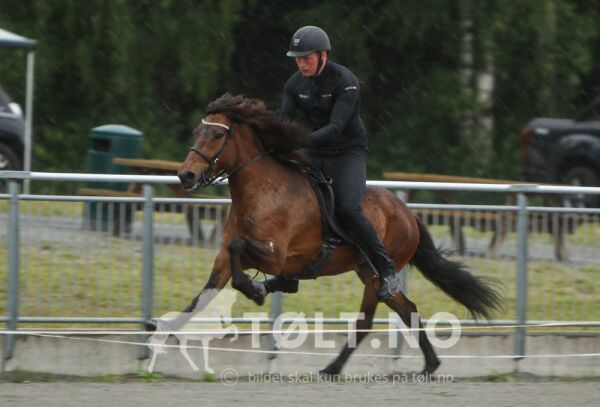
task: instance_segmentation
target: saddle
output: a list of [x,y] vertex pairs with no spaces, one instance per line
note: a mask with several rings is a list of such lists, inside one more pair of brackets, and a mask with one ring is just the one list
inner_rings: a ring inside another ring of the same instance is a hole
[[331,178],[324,175],[319,169],[314,167],[309,164],[293,160],[287,159],[287,163],[294,166],[307,175],[309,181],[315,193],[320,210],[321,216],[323,235],[323,243],[320,248],[316,259],[310,263],[299,273],[293,276],[294,279],[315,279],[320,276],[320,271],[327,263],[331,257],[336,245],[343,243],[355,245],[355,241],[344,229],[337,220],[334,213],[335,203],[335,199],[332,187],[332,182]]

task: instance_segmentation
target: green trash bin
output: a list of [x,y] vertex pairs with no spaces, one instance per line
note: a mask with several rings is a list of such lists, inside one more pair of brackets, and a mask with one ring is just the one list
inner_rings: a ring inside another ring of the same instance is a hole
[[[129,158],[140,158],[142,154],[143,133],[128,126],[116,124],[109,124],[93,128],[90,134],[90,147],[87,152],[87,169],[89,173],[104,174],[126,174],[131,173],[127,167],[116,165],[112,162],[114,157]],[[112,226],[115,234],[119,232],[118,225],[123,224],[128,232],[130,229],[133,206],[132,204],[104,203],[96,203],[92,202],[85,205],[84,220],[89,229],[106,231]],[[127,191],[128,183],[116,182],[89,182],[87,188]],[[125,220],[122,219],[125,214]]]

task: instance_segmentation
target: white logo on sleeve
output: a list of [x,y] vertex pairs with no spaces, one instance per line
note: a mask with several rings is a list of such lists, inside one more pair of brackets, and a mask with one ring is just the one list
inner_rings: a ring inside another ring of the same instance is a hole
[[352,85],[353,86],[348,86],[344,88],[345,91],[354,90],[358,90],[358,86]]

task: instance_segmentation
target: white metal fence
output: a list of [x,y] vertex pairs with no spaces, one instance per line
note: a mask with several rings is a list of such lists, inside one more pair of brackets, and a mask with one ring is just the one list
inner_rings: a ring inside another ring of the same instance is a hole
[[[132,198],[22,195],[16,182],[10,182],[10,194],[0,195],[0,248],[7,260],[0,267],[0,281],[6,281],[5,290],[0,290],[0,317],[11,330],[21,327],[82,323],[104,326],[111,323],[136,324],[169,311],[181,310],[204,285],[220,246],[220,227],[230,203],[227,199],[184,199],[156,198],[151,184],[179,182],[175,177],[81,174],[3,173],[1,178],[54,182],[59,181],[114,181],[146,183],[143,197]],[[436,243],[446,247],[450,256],[468,264],[475,274],[496,277],[505,284],[506,310],[490,323],[524,325],[544,321],[558,321],[578,326],[600,326],[600,209],[528,206],[528,199],[539,194],[600,194],[600,188],[522,185],[462,184],[372,181],[368,184],[398,189],[446,190],[516,194],[516,205],[465,205],[413,204],[409,205],[429,226]],[[329,322],[340,322],[338,313],[358,311],[361,290],[359,279],[352,272],[339,276],[302,282],[298,295],[268,296],[269,321],[283,311],[302,311],[308,316],[321,312]],[[464,309],[453,303],[415,271],[405,272],[407,296],[415,301],[424,319],[438,311],[452,312],[466,323],[473,323]],[[240,295],[234,307],[234,317],[241,321],[244,312],[262,311]],[[387,321],[387,310],[381,306],[376,321]],[[517,344],[521,342],[526,329],[515,329]],[[6,341],[5,356],[12,354],[11,341]]]

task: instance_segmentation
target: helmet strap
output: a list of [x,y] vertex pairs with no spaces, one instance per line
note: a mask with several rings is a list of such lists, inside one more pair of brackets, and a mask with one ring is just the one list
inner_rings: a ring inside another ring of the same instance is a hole
[[314,75],[312,76],[316,76],[320,75],[324,62],[322,56],[322,52],[324,51],[319,51],[318,62],[316,70]]

